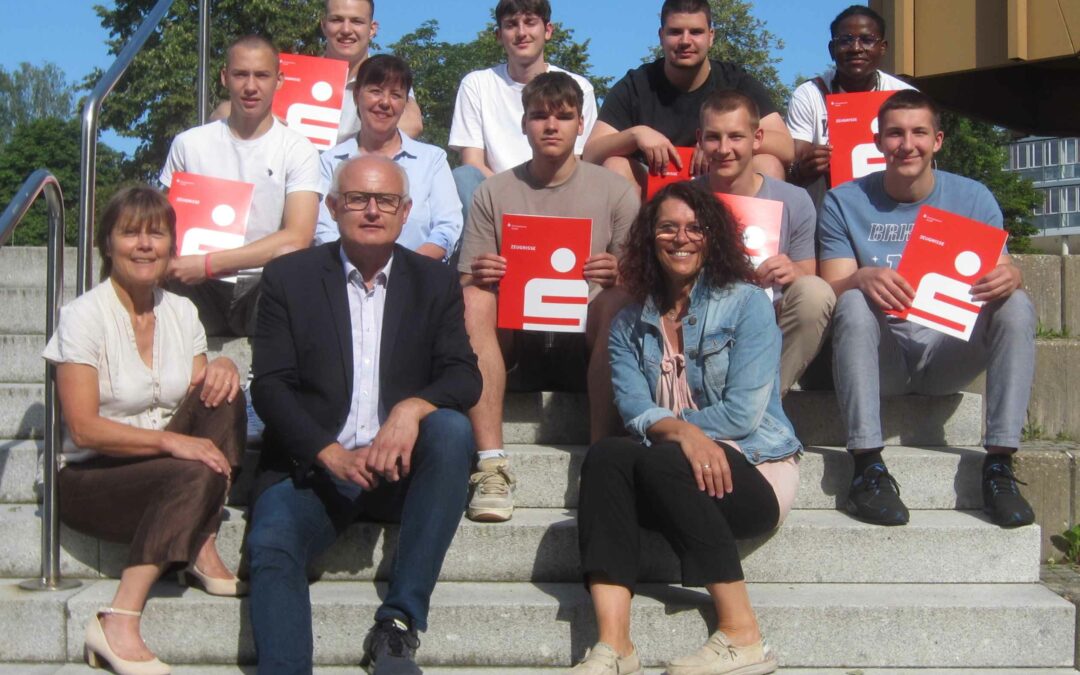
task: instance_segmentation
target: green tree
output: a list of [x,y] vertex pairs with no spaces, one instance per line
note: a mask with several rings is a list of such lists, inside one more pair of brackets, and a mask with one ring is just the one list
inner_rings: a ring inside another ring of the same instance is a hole
[[[784,41],[766,29],[766,23],[753,15],[751,0],[709,0],[715,32],[715,40],[709,54],[710,58],[740,64],[769,90],[774,104],[781,111],[785,110],[792,90],[783,84],[776,66],[781,60],[777,55],[784,46]],[[662,50],[655,44],[643,60],[649,61],[662,57]]]
[[[438,21],[428,20],[414,31],[402,36],[398,41],[390,45],[391,51],[408,62],[414,73],[414,90],[424,118],[424,141],[446,148],[458,86],[463,77],[470,71],[491,67],[506,60],[505,53],[495,36],[495,24],[493,20],[468,43],[452,43],[438,40]],[[589,40],[574,42],[574,31],[554,22],[555,29],[551,40],[547,42],[545,58],[548,62],[588,78],[598,98],[606,94],[611,78],[592,75],[588,52]]]
[[0,144],[8,142],[16,128],[33,120],[47,117],[68,118],[74,113],[74,93],[62,69],[49,61],[39,67],[23,61],[18,67],[10,71],[0,66]]
[[1010,233],[1009,248],[1011,252],[1020,253],[1031,250],[1030,237],[1038,231],[1032,221],[1033,209],[1042,202],[1042,197],[1029,180],[1006,170],[1008,134],[1000,128],[947,111],[942,114],[942,126],[945,138],[941,152],[935,158],[939,169],[962,175],[982,183],[992,192],[1003,212],[1005,228]]
[[[197,69],[197,2],[176,2],[103,106],[102,113],[103,125],[124,136],[141,139],[130,168],[134,177],[147,180],[157,176],[165,160],[172,139],[183,130],[197,124],[195,80]],[[227,43],[236,37],[251,33],[269,36],[279,49],[292,53],[317,54],[323,49],[317,23],[323,6],[321,0],[216,0],[212,6],[210,65],[212,82],[217,82]],[[137,29],[156,0],[117,0],[110,6],[97,5],[95,9],[110,37],[108,42],[111,54],[118,54]],[[90,89],[103,75],[100,70],[90,74],[84,84]],[[214,89],[219,100],[225,98],[219,84]]]
[[[64,197],[66,240],[69,245],[75,245],[80,189],[80,158],[81,124],[79,119],[64,120],[54,117],[47,117],[26,122],[16,127],[8,141],[0,147],[0,205],[9,203],[26,178],[38,168],[48,168],[59,180]],[[98,170],[96,205],[100,210],[122,180],[124,158],[121,153],[105,145],[99,145],[97,162]],[[47,244],[47,208],[42,197],[34,205],[14,232],[10,243],[15,245],[38,246]]]

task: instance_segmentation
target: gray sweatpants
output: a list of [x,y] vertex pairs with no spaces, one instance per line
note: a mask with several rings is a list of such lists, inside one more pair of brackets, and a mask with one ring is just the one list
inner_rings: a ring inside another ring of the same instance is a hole
[[1022,289],[983,307],[968,343],[926,327],[886,315],[857,288],[843,293],[836,304],[833,320],[834,378],[842,416],[847,426],[847,449],[875,449],[883,445],[880,417],[880,397],[908,393],[939,395],[954,393],[986,370],[986,446],[1018,447],[1034,376],[1036,316],[1032,301]]

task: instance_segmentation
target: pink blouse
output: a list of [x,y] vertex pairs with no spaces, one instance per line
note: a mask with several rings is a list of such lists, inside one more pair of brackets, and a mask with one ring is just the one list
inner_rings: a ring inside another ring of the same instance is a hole
[[[677,352],[668,338],[667,331],[661,327],[664,351],[660,369],[660,377],[657,388],[657,405],[669,409],[681,417],[682,410],[699,410],[693,400],[686,377],[686,363],[684,354]],[[779,506],[778,526],[785,520],[793,505],[798,487],[799,477],[798,454],[780,460],[768,461],[755,465],[757,469],[773,489]],[[739,445],[735,441],[727,440],[725,442],[741,452]]]

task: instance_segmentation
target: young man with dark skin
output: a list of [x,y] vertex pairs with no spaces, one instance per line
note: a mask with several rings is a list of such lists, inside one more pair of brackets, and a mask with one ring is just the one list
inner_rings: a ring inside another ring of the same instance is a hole
[[818,227],[821,276],[832,285],[838,299],[833,320],[834,380],[855,469],[847,504],[848,511],[861,520],[884,525],[903,525],[909,514],[882,459],[881,396],[911,393],[934,395],[955,393],[985,370],[986,390],[985,457],[982,476],[984,509],[998,526],[1013,527],[1033,523],[1033,510],[1018,490],[1011,466],[1025,419],[1034,371],[1036,318],[1032,302],[1021,288],[1021,272],[1003,251],[994,268],[970,287],[971,300],[984,303],[968,342],[883,312],[911,307],[916,291],[896,270],[920,208],[925,204],[1002,229],[1002,212],[991,193],[976,181],[933,169],[933,159],[944,143],[938,111],[931,99],[913,89],[896,93],[880,108],[875,142],[885,157],[885,169],[839,186],[826,195]]
[[778,322],[783,336],[781,356],[781,396],[785,396],[821,349],[836,298],[830,286],[818,276],[815,249],[816,211],[806,191],[756,171],[753,165],[753,153],[760,145],[763,133],[759,125],[757,107],[749,97],[731,89],[712,93],[701,108],[698,142],[707,162],[708,172],[695,179],[696,183],[712,192],[780,201],[783,205],[778,253],[762,261],[757,268],[758,282],[762,287],[773,289]]
[[[911,85],[878,69],[888,48],[885,20],[871,8],[860,5],[852,5],[840,13],[830,24],[829,55],[835,63],[835,67],[797,87],[788,103],[787,124],[794,142],[796,161],[791,165],[789,176],[793,183],[806,186],[828,177],[832,150],[828,140],[826,94],[911,89]],[[816,192],[819,201],[825,190],[818,188]]]
[[[791,138],[766,89],[739,65],[709,59],[708,55],[715,37],[709,3],[705,0],[665,0],[661,10],[659,35],[663,58],[632,70],[611,89],[600,112],[597,123],[587,141],[583,158],[587,161],[603,165],[644,189],[648,173],[658,174],[671,162],[683,166],[675,147],[695,146],[694,132],[701,103],[713,90],[736,89],[753,99],[761,112],[762,142],[754,157],[755,170],[782,180],[794,156]],[[693,159],[692,175],[705,173],[704,159],[698,148]]]
[[[607,353],[607,330],[613,316],[628,298],[614,286],[617,279],[617,258],[640,205],[634,188],[605,169],[580,161],[574,153],[575,142],[583,130],[582,91],[570,74],[551,72],[538,75],[522,91],[524,114],[520,124],[532,150],[531,159],[480,184],[465,226],[458,270],[464,287],[466,326],[483,375],[484,387],[479,403],[469,412],[477,440],[479,471],[471,477],[474,490],[466,515],[473,520],[498,521],[510,519],[513,508],[511,489],[514,482],[503,446],[502,421],[508,367],[516,364],[535,372],[538,363],[545,374],[555,373],[560,381],[550,386],[576,387],[587,356],[587,376],[593,436],[605,437],[616,420]],[[507,259],[501,255],[503,214],[520,214],[592,219],[591,253],[584,263],[584,277],[590,285],[588,315],[585,334],[512,331],[497,329],[498,283],[506,273]]]
[[[341,143],[355,136],[360,127],[356,108],[354,91],[357,72],[361,64],[368,58],[371,40],[376,36],[380,24],[374,20],[374,0],[325,0],[323,16],[320,20],[320,29],[326,40],[324,57],[349,62],[349,71],[338,134],[337,143]],[[422,114],[410,90],[398,128],[412,138],[418,138],[423,130]],[[212,119],[228,117],[231,103],[225,101],[215,110]]]
[[[193,299],[208,335],[250,335],[253,329],[258,280],[262,265],[279,256],[311,245],[318,208],[319,171],[317,151],[308,140],[280,123],[270,112],[274,95],[282,83],[277,51],[264,37],[248,36],[235,41],[227,50],[226,63],[221,72],[221,82],[228,91],[232,104],[228,117],[186,131],[175,137],[159,181],[168,188],[176,171],[252,183],[255,188],[243,247],[204,254],[179,256],[170,265],[171,290]],[[218,278],[238,274],[236,282],[225,282]]]

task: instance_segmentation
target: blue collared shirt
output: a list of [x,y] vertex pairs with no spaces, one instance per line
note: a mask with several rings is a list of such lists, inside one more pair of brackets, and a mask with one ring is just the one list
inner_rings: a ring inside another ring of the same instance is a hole
[[348,258],[342,248],[340,254],[344,269],[349,304],[353,359],[353,383],[348,417],[336,440],[348,450],[370,445],[381,425],[379,399],[379,369],[382,325],[386,296],[386,287],[393,260],[392,256],[381,270],[375,274],[371,290],[367,288],[359,271]]
[[[449,256],[460,237],[463,223],[461,205],[445,152],[435,146],[414,141],[406,134],[398,132],[401,142],[401,149],[393,158],[405,171],[409,180],[409,192],[412,199],[411,212],[396,243],[414,251],[426,242],[444,248]],[[340,163],[359,155],[358,140],[354,137],[323,153],[320,158],[321,183],[320,192],[325,195],[329,192],[334,168]],[[339,229],[324,201],[320,205],[315,241],[319,244],[339,239]]]

